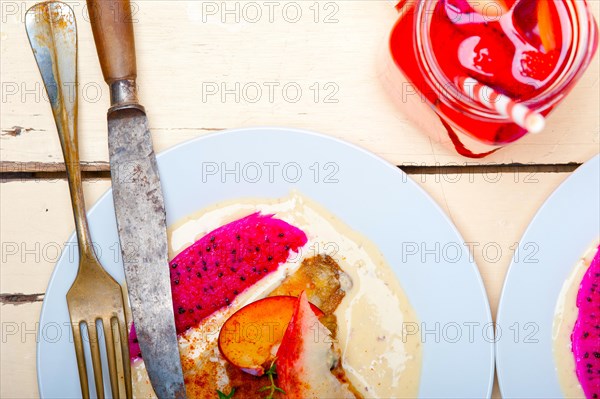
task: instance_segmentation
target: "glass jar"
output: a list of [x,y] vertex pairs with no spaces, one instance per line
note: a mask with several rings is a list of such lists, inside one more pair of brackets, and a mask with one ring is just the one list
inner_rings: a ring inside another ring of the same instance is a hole
[[[506,95],[543,115],[550,113],[565,97],[589,65],[598,45],[598,29],[585,0],[512,0],[510,10],[494,6],[511,0],[487,1],[488,13],[477,13],[466,0],[402,0],[397,7],[401,14],[389,38],[389,49],[388,82],[406,113],[438,141],[449,143],[463,156],[481,158],[524,136],[527,131],[500,113],[481,104],[457,87],[458,75],[468,76]],[[432,113],[425,114],[420,103],[429,105],[439,117],[443,127],[425,121]],[[533,5],[550,7],[546,19]]]

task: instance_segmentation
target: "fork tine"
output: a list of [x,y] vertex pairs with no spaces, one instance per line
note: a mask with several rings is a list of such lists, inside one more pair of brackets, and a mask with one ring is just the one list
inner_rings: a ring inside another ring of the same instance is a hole
[[86,366],[86,362],[84,354],[83,343],[81,333],[81,323],[77,323],[72,322],[72,328],[77,361],[79,375],[82,394],[83,399],[89,399],[90,396]]
[[88,331],[92,360],[94,376],[95,385],[98,398],[104,398],[104,387],[103,383],[101,363],[99,341],[96,324],[96,320],[87,323],[88,327]]
[[103,329],[105,337],[106,348],[110,381],[111,385],[111,389],[113,398],[119,398],[118,373],[116,363],[116,354],[115,341],[113,335],[112,327],[111,318],[105,318],[107,319],[102,319]]
[[117,313],[116,322],[119,331],[120,337],[120,343],[122,354],[124,377],[125,381],[126,395],[127,398],[132,398],[132,383],[130,359],[128,341],[128,332],[127,323],[126,323],[123,309],[120,309]]

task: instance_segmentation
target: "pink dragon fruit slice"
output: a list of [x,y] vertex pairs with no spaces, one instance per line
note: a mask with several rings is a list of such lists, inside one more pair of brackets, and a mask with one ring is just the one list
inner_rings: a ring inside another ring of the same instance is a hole
[[137,358],[141,357],[141,352],[135,328],[135,327],[132,323],[128,338],[129,348],[130,358],[133,360]]
[[577,296],[578,317],[571,335],[572,349],[575,359],[577,377],[587,398],[600,399],[600,279],[600,248],[599,246],[593,260],[583,278]]
[[[201,321],[220,309],[229,305],[238,295],[275,270],[287,260],[291,251],[296,252],[308,241],[304,232],[282,220],[275,218],[271,215],[263,215],[255,213],[225,225],[209,233],[184,250],[170,262],[171,286],[177,333],[180,334],[191,328],[199,325]],[[140,356],[133,325],[130,337],[130,354],[133,359]]]

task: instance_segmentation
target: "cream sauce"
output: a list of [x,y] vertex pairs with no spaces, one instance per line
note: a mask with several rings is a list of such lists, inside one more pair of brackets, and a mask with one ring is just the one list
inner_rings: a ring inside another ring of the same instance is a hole
[[[288,262],[236,298],[230,307],[215,313],[200,326],[189,330],[178,338],[182,361],[195,364],[208,361],[213,362],[216,372],[216,386],[224,392],[229,392],[228,381],[216,343],[220,326],[227,318],[241,307],[265,296],[299,267],[303,259],[320,253],[332,256],[353,281],[335,314],[338,320],[338,344],[342,350],[343,365],[351,382],[367,398],[416,397],[418,393],[422,358],[422,345],[418,335],[402,335],[402,323],[418,323],[418,319],[398,281],[379,250],[365,237],[352,230],[316,203],[297,193],[287,197],[276,200],[250,199],[214,205],[184,219],[169,228],[169,255],[170,259],[211,231],[225,224],[257,211],[266,214],[271,214],[301,229],[307,234],[308,242],[296,255],[292,254]],[[143,381],[144,370],[134,370],[134,391],[137,398],[149,396],[138,388],[148,387]],[[185,367],[188,371],[186,377],[191,377],[194,367]],[[134,366],[143,368],[143,362],[139,361]]]
[[553,351],[558,379],[565,397],[572,398],[584,398],[585,396],[576,374],[576,366],[571,344],[571,334],[575,325],[578,315],[578,309],[576,303],[577,296],[581,282],[597,251],[598,245],[600,241],[592,246],[576,264],[571,273],[564,283],[557,302],[553,323]]

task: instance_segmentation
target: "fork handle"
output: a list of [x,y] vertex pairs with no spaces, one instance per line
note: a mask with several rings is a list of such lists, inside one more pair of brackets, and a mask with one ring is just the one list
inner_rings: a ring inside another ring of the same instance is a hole
[[68,182],[77,235],[80,258],[95,256],[92,244],[87,221],[82,185],[80,162],[78,150],[78,143],[76,126],[76,122],[71,125],[57,122],[57,128],[65,161]]
[[[55,1],[51,1],[37,4],[27,12],[26,25],[28,36],[49,97],[56,126],[64,158],[77,235],[80,259],[86,256],[95,256],[93,249],[86,217],[79,158],[77,131],[77,112],[78,104],[77,89],[74,93],[68,93],[66,86],[77,81],[77,36],[73,10],[66,4]],[[52,15],[52,18],[39,18],[40,15]]]

